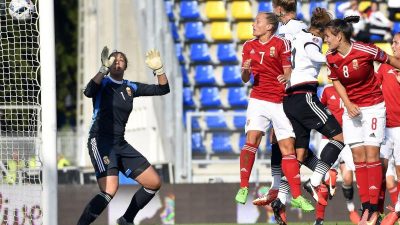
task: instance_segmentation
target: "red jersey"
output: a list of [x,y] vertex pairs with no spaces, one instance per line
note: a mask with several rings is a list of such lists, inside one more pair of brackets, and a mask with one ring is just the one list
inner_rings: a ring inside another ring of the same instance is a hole
[[396,78],[396,74],[399,74],[400,72],[389,64],[381,64],[377,72],[376,76],[380,84],[382,84],[382,88],[383,96],[385,101],[387,118],[386,119],[386,127],[400,127],[400,85]]
[[343,104],[343,103],[339,95],[335,89],[332,85],[326,85],[323,90],[321,96],[321,100],[320,98],[321,103],[328,107],[328,108],[333,115],[339,123],[341,127],[342,125],[342,116],[344,111]]
[[372,44],[368,44],[356,42],[353,42],[348,53],[344,56],[336,51],[327,53],[327,57],[328,77],[333,80],[339,80],[345,88],[350,101],[361,107],[371,106],[383,102],[383,95],[378,81],[374,74],[374,69],[373,62],[376,61],[383,63],[387,61],[388,57],[386,53],[379,48]]
[[277,78],[279,75],[283,75],[283,67],[291,67],[291,57],[290,42],[287,40],[275,35],[273,35],[269,41],[265,43],[260,42],[259,39],[254,39],[246,41],[243,46],[242,55],[242,65],[247,59],[251,59],[251,71],[254,77],[254,82],[250,96],[250,97],[271,102],[278,103],[282,102],[285,90],[285,85],[278,82]]

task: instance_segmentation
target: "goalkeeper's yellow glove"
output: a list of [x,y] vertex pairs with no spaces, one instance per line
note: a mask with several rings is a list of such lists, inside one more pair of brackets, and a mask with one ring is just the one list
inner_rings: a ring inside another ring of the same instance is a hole
[[109,68],[113,63],[115,59],[115,57],[112,57],[108,58],[109,54],[109,50],[107,46],[104,46],[104,47],[101,53],[101,60],[102,64],[100,68],[99,72],[105,75],[107,75],[109,71]]
[[149,68],[153,70],[153,74],[159,76],[165,74],[162,61],[160,55],[159,51],[155,49],[152,49],[146,53],[146,58],[145,62]]

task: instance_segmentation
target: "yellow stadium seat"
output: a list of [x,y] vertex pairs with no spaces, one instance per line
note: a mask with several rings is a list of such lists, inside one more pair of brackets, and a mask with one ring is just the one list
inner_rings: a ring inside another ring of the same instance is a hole
[[254,38],[253,33],[252,22],[239,22],[237,25],[237,36],[239,40],[243,41],[248,40]]
[[227,18],[227,14],[225,4],[223,1],[207,1],[205,7],[205,11],[207,18],[211,20],[214,19],[225,19]]
[[253,18],[251,6],[249,2],[247,1],[234,1],[231,6],[231,9],[232,17],[237,20],[244,19],[251,19]]
[[392,55],[393,55],[393,50],[392,52],[391,44],[389,43],[375,43],[375,45],[387,53],[387,54]]
[[363,12],[371,6],[371,1],[361,1],[358,6],[358,10],[361,12]]
[[395,20],[400,20],[400,13],[395,13],[394,18],[395,16]]
[[329,47],[328,46],[326,43],[323,43],[322,46],[322,53],[325,54],[327,53],[325,52],[327,52]]
[[232,40],[232,31],[230,27],[230,23],[228,22],[212,22],[211,25],[211,36],[215,41],[219,41]]

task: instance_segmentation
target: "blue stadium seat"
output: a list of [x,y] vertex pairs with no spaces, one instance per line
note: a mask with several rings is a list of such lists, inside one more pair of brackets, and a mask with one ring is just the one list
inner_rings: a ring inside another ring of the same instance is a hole
[[217,87],[205,87],[200,89],[200,101],[202,106],[207,107],[217,107],[221,106],[221,102],[220,95],[219,91]]
[[324,1],[315,0],[311,0],[309,6],[310,7],[309,10],[310,15],[309,13],[310,17],[311,16],[313,11],[318,7],[327,9],[328,7],[328,3]]
[[231,106],[243,106],[243,107],[247,106],[248,102],[247,96],[246,89],[245,87],[231,87],[229,88],[228,89],[228,101]]
[[181,72],[182,76],[183,84],[184,86],[188,86],[190,85],[190,81],[188,75],[188,73],[186,69],[185,65],[180,65]]
[[181,19],[185,20],[186,19],[197,19],[200,17],[200,13],[197,1],[181,1],[180,4],[180,15]]
[[[205,120],[208,127],[209,128],[227,128],[227,125],[225,117],[221,114],[222,115],[206,116]],[[209,110],[206,112],[222,112],[222,110]]]
[[232,153],[233,151],[230,139],[230,133],[224,132],[217,132],[219,133],[214,133],[212,136],[212,149],[214,153]]
[[210,62],[211,60],[211,58],[208,46],[206,43],[195,43],[190,45],[190,59],[194,62]]
[[373,42],[379,42],[384,40],[384,36],[383,35],[371,34],[370,37],[370,41]]
[[176,42],[180,40],[180,39],[177,26],[176,26],[175,22],[170,22],[170,27],[174,41]]
[[237,65],[228,65],[223,67],[222,77],[225,84],[232,85],[242,85],[243,83],[241,77],[240,67]]
[[239,138],[239,144],[238,142],[239,146],[240,151],[246,143],[246,135],[243,131],[243,134],[242,132]]
[[236,54],[235,45],[232,43],[220,43],[222,44],[218,44],[217,51],[218,60],[221,62],[237,62],[238,60]]
[[202,22],[189,22],[185,23],[185,36],[187,40],[192,41],[196,40],[199,41],[204,40],[206,36],[204,31],[203,24]]
[[184,106],[187,106],[192,107],[190,106],[195,106],[195,104],[193,100],[193,94],[191,88],[187,87],[186,87],[184,88],[183,89],[183,102]]
[[302,10],[301,1],[297,1],[297,7],[296,5],[297,11],[297,13],[296,18],[299,20],[303,20],[304,18],[304,14],[303,16]]
[[199,65],[195,67],[195,75],[194,80],[195,78],[196,85],[213,85],[216,83],[215,78],[213,67],[212,65]]
[[167,14],[169,21],[173,21],[175,20],[173,10],[173,5],[174,5],[172,1],[166,1],[164,2],[165,6],[166,14]]
[[[246,116],[244,115],[242,116],[234,116],[233,119],[233,123],[236,128],[243,129],[246,123]],[[247,112],[244,110],[235,110],[235,112]]]
[[260,1],[258,7],[258,12],[272,12],[272,1]]
[[180,63],[184,63],[185,61],[183,54],[183,52],[182,45],[180,43],[176,43],[175,45],[176,55],[178,59],[178,60]]
[[344,14],[338,9],[341,4],[346,3],[343,1],[336,1],[335,4],[335,14],[336,18],[341,19],[344,17]]
[[[200,129],[200,125],[198,121],[198,117],[192,117],[191,122],[192,129]],[[186,128],[186,120],[187,112],[192,112],[195,110],[184,110],[183,117],[183,123]]]
[[400,32],[400,22],[393,22],[392,34],[394,35],[395,34],[399,32]]
[[194,132],[196,133],[192,133],[192,152],[195,153],[204,153],[206,152],[205,147],[203,143],[203,138],[200,132]]

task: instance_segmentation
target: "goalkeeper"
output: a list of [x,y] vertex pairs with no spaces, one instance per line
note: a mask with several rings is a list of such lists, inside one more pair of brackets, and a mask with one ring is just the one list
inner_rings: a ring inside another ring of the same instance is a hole
[[138,211],[148,204],[155,194],[160,189],[161,183],[160,178],[155,170],[144,156],[131,146],[124,138],[125,127],[133,107],[133,101],[134,97],[164,95],[170,92],[168,81],[164,71],[162,62],[160,57],[160,53],[156,50],[151,50],[147,52],[145,62],[149,68],[153,70],[153,74],[157,77],[158,84],[146,84],[124,80],[124,73],[128,65],[128,60],[124,53],[116,51],[109,55],[107,47],[104,47],[101,56],[102,65],[99,71],[89,82],[84,91],[84,95],[93,99],[93,116],[92,123],[89,134],[88,145],[89,154],[95,171],[100,192],[90,200],[78,221],[77,225],[87,225],[92,223],[102,212],[107,206],[117,192],[119,183],[118,174],[120,170],[125,176],[135,180],[142,186],[134,195],[124,215],[117,220],[117,225],[133,225],[133,221]]

